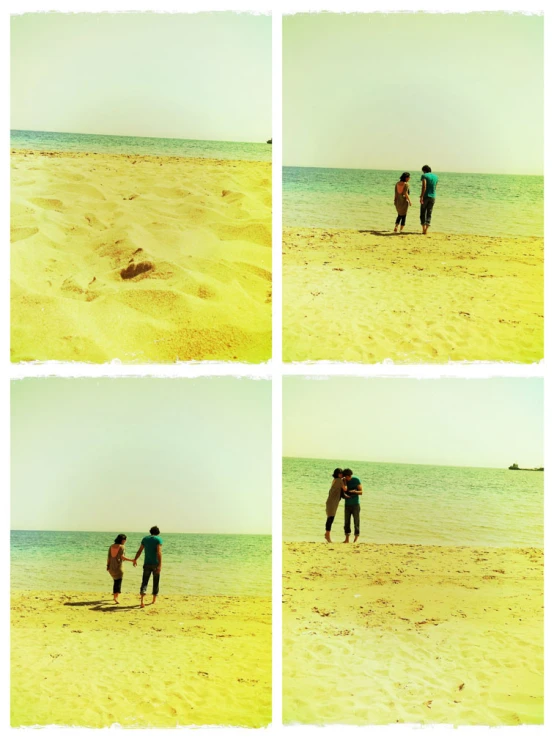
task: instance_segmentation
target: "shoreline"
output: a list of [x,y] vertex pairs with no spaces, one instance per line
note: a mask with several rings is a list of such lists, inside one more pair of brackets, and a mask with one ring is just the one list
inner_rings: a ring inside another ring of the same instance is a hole
[[72,150],[44,149],[30,149],[10,147],[10,156],[20,155],[27,156],[44,156],[50,158],[59,158],[66,157],[70,158],[103,157],[109,157],[125,159],[134,159],[148,161],[153,161],[161,159],[170,162],[178,162],[198,164],[205,162],[217,163],[222,165],[239,166],[251,164],[254,166],[262,165],[271,167],[273,162],[265,160],[235,159],[224,159],[212,157],[200,157],[182,156],[159,154],[149,154],[129,152],[107,152]]
[[122,593],[119,606],[115,606],[110,594],[31,591],[24,593],[11,591],[11,726],[56,725],[100,728],[118,724],[131,728],[219,725],[262,727],[271,722],[271,598],[220,596],[164,596],[162,592],[156,604],[140,609],[137,594]]
[[[533,548],[449,547],[412,545],[322,544],[286,542],[283,549],[283,702],[285,723],[342,724],[444,723],[457,725],[501,725],[540,724],[543,720],[543,549]],[[326,681],[325,701],[321,700],[321,675]]]
[[12,208],[11,225],[11,361],[81,361],[101,363],[117,359],[126,363],[193,361],[239,361],[257,363],[268,360],[271,354],[271,163],[133,155],[19,151],[11,155]]
[[437,233],[431,230],[427,236],[413,232],[395,234],[390,231],[288,228],[283,230],[283,361],[345,361],[377,364],[389,360],[399,363],[443,363],[453,361],[503,361],[533,363],[543,359],[543,237],[494,237]]

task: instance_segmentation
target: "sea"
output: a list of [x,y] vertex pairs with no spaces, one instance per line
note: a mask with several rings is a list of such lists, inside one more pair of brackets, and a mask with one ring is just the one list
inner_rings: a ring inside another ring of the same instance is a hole
[[15,130],[10,131],[10,146],[14,149],[25,149],[42,151],[81,152],[109,154],[127,154],[219,159],[224,160],[271,161],[272,146],[263,142],[258,143],[197,140],[169,138],[139,137]]
[[[163,545],[163,564],[160,585],[160,594],[246,596],[271,597],[271,535],[221,535],[162,533]],[[106,570],[108,549],[119,532],[43,531],[13,530],[11,534],[11,588],[17,590],[32,590],[93,592],[111,592],[113,580]],[[124,563],[123,592],[138,592],[142,575],[143,553],[136,569],[131,562]],[[145,533],[123,532],[127,534],[126,555],[133,558]]]
[[[390,232],[394,226],[396,211],[393,204],[395,184],[402,172],[395,170],[283,167],[283,223],[285,227],[304,227],[336,229],[370,230]],[[457,173],[438,171],[439,182],[436,202],[432,217],[432,231],[450,233],[495,236],[544,236],[544,177],[538,176]],[[420,170],[413,170],[410,184],[412,205],[408,212],[405,232],[420,231],[419,214]]]
[[[544,473],[498,469],[367,462],[360,461],[295,458],[285,457],[283,461],[283,539],[290,541],[323,541],[326,517],[325,504],[335,468],[349,466],[362,483],[361,512],[361,542],[489,547],[543,547],[543,495]],[[336,541],[342,541],[345,503],[341,501],[331,534]]]

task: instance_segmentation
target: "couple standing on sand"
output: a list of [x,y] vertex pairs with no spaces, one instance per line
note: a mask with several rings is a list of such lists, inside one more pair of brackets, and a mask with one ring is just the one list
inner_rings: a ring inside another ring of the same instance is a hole
[[343,543],[349,543],[351,532],[351,519],[354,519],[354,543],[358,541],[360,530],[360,511],[359,496],[363,494],[361,482],[359,478],[353,476],[352,470],[348,468],[344,469],[338,468],[333,471],[333,482],[331,486],[326,504],[327,519],[325,529],[325,540],[331,544],[331,529],[341,498],[345,499],[344,516],[344,523],[345,539]]
[[[431,217],[435,202],[438,179],[437,175],[433,174],[431,168],[427,164],[422,167],[422,174],[421,179],[422,187],[420,197],[420,220],[422,228],[422,233],[426,234],[431,223]],[[410,173],[404,172],[395,186],[394,197],[394,202],[398,215],[395,223],[394,232],[403,231],[405,225],[408,208],[412,205],[409,195],[410,192],[409,187]]]
[[126,534],[119,534],[110,547],[108,552],[107,569],[113,579],[113,599],[117,604],[121,589],[123,574],[123,561],[133,562],[133,566],[137,567],[137,562],[144,549],[145,555],[142,581],[140,590],[141,608],[144,608],[144,598],[151,575],[153,575],[152,605],[156,600],[159,591],[159,585],[162,562],[162,547],[163,541],[160,536],[160,529],[154,525],[150,530],[150,534],[144,537],[134,559],[130,559],[125,556],[125,543],[127,539]]

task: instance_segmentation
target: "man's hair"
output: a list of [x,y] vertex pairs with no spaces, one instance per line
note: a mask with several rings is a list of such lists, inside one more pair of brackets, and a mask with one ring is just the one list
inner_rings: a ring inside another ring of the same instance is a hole
[[431,173],[432,171],[430,166],[426,165],[425,164],[422,168],[422,171],[425,173]]
[[152,526],[154,527],[150,528],[150,534],[156,536],[160,534],[160,529],[156,526]]
[[347,468],[343,470],[343,475],[344,477],[348,477],[352,476],[353,473],[351,469]]
[[125,534],[119,534],[114,541],[115,544],[120,544],[124,542],[127,538]]
[[410,173],[408,172],[404,172],[400,177],[400,181],[405,182],[410,178]]
[[333,478],[338,478],[340,474],[344,473],[342,472],[344,471],[340,468],[336,468],[333,473]]

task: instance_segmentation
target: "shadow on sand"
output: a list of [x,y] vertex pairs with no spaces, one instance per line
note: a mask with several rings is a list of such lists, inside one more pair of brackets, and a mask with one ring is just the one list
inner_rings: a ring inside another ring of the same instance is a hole
[[119,611],[140,609],[140,604],[126,606],[113,604],[113,601],[97,600],[91,601],[69,602],[64,603],[65,606],[90,607],[89,610],[98,611]]
[[367,233],[378,236],[397,237],[403,235],[413,235],[418,232],[411,232],[407,231],[399,232],[386,231],[372,230],[358,230],[358,233]]

